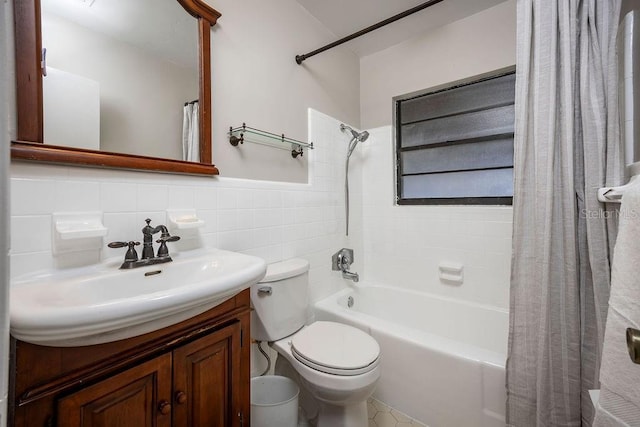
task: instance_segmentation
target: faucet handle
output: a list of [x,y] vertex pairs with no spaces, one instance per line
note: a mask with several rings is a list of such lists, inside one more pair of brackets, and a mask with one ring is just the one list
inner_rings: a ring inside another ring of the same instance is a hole
[[169,252],[167,246],[167,242],[174,242],[180,240],[180,236],[163,236],[156,241],[156,243],[160,243],[160,245],[157,252],[157,257],[167,257],[169,256]]
[[128,241],[130,242],[110,242],[107,246],[111,248],[121,248],[127,246],[129,247],[125,255],[125,261],[138,261],[138,256],[134,246],[140,245],[140,242]]
[[127,242],[111,242],[106,245],[110,248],[121,248],[129,245],[128,244]]
[[348,270],[354,261],[354,257],[353,250],[348,248],[343,248],[332,255],[332,271],[340,271],[344,272]]
[[164,236],[155,241],[157,242],[155,243],[161,243],[174,242],[180,240],[180,236],[168,236],[164,237]]
[[341,271],[343,278],[352,280],[355,282],[359,282],[359,274],[349,271],[350,266],[354,261],[353,250],[348,248],[342,248],[341,250],[332,255],[332,271]]

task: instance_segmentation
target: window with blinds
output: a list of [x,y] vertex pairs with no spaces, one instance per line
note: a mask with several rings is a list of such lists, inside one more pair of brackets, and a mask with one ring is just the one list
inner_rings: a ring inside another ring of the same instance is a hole
[[513,152],[515,75],[512,71],[489,77],[483,77],[417,96],[395,99],[396,124],[397,204],[511,204],[513,193]]

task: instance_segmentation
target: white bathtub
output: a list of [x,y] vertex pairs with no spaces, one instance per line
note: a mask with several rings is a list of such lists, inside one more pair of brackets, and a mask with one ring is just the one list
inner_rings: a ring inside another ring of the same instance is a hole
[[[508,331],[508,312],[498,308],[463,302],[423,293],[390,287],[374,286],[359,286],[337,293],[315,304],[314,308],[316,320],[332,320],[356,326],[373,336],[380,343],[382,356],[382,375],[374,397],[432,427],[496,427],[505,425],[505,367]],[[353,297],[353,307],[348,307],[348,298]]]

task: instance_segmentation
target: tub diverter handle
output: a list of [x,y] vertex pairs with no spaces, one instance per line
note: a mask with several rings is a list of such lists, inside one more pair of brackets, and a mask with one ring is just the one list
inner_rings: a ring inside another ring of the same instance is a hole
[[358,273],[353,272],[349,271],[350,265],[354,262],[354,258],[353,249],[346,248],[342,248],[341,250],[332,255],[332,271],[341,271],[343,278],[351,280],[355,282],[359,282],[359,277]]

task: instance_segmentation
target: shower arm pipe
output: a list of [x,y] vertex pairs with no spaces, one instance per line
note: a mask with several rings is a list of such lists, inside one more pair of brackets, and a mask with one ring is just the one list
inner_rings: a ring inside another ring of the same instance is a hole
[[413,14],[443,1],[444,0],[429,0],[419,5],[391,17],[363,29],[324,46],[305,54],[300,55],[296,55],[295,60],[298,65],[300,65],[307,59],[320,53],[338,46],[361,36],[385,26],[389,24]]

